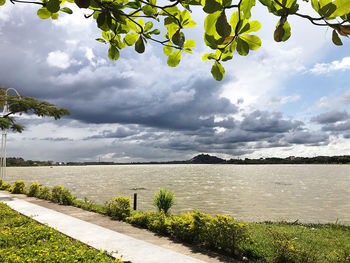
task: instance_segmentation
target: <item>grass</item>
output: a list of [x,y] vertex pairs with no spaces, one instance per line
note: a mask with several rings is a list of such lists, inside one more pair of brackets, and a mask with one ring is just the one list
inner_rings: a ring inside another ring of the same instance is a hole
[[[281,253],[281,246],[276,244],[281,244],[282,240],[288,241],[288,249],[282,253],[289,253],[295,256],[294,251],[304,251],[312,258],[311,262],[329,263],[332,262],[350,262],[350,227],[337,224],[296,224],[281,222],[278,223],[270,222],[264,223],[248,223],[248,229],[252,243],[247,243],[241,244],[241,249],[245,251],[249,254],[263,262],[276,262],[276,257]],[[291,260],[285,262],[300,262]]]
[[42,225],[31,219],[22,215],[8,207],[7,205],[0,202],[0,262],[87,262],[122,262],[111,257],[105,252],[94,249],[76,240],[70,238],[47,226]]

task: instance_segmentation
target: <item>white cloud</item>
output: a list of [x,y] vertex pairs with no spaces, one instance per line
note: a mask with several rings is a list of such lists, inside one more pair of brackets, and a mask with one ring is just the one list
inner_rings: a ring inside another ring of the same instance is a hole
[[47,62],[50,66],[55,67],[57,67],[61,69],[65,69],[69,67],[71,64],[70,58],[68,54],[64,52],[57,50],[59,51],[54,51],[49,53],[47,58]]
[[341,71],[350,70],[350,57],[345,57],[340,61],[336,60],[330,63],[319,63],[315,65],[314,66],[310,71],[311,72],[315,74],[319,74],[328,73],[335,71]]

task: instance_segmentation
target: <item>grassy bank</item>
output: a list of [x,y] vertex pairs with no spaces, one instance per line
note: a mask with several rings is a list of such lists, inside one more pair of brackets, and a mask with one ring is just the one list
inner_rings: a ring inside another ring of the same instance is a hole
[[31,219],[26,217],[11,209],[7,205],[0,202],[0,262],[107,262],[121,262],[110,257],[105,252],[96,250],[78,241],[72,239],[47,226],[42,225]]
[[302,224],[281,222],[277,223],[254,223],[240,222],[229,216],[212,216],[198,211],[182,214],[167,214],[163,212],[153,212],[131,211],[129,198],[119,197],[107,202],[105,206],[95,204],[87,198],[83,201],[77,200],[73,194],[61,186],[54,186],[52,189],[40,186],[36,183],[31,184],[28,191],[23,181],[19,181],[12,185],[0,183],[0,189],[6,189],[14,193],[24,193],[28,195],[46,199],[61,204],[72,205],[109,216],[117,220],[121,220],[140,227],[148,229],[161,235],[169,236],[175,240],[204,247],[230,256],[239,259],[247,259],[251,262],[294,263],[350,263],[350,227],[337,224]]

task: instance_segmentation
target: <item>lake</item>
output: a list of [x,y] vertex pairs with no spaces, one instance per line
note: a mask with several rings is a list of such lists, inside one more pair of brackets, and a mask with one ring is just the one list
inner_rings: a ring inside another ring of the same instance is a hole
[[20,179],[28,183],[36,181],[45,186],[60,184],[69,189],[81,199],[86,196],[100,205],[118,195],[133,197],[133,193],[138,193],[138,210],[154,210],[152,203],[154,193],[158,191],[161,186],[175,191],[176,203],[172,211],[177,213],[199,209],[204,212],[212,214],[229,214],[240,220],[250,221],[281,220],[322,223],[338,221],[350,225],[350,165],[121,165],[119,166],[68,166],[7,168],[6,182],[13,182]]

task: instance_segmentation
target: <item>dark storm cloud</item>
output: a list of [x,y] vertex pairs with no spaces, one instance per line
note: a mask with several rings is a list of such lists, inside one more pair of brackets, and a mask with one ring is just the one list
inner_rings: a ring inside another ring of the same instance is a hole
[[294,121],[286,120],[282,119],[282,114],[278,112],[272,112],[272,113],[264,111],[255,111],[247,116],[244,120],[241,125],[242,130],[256,132],[268,132],[279,133],[286,132],[293,129],[300,127],[303,123],[299,121]]
[[341,132],[350,130],[350,120],[348,120],[342,123],[328,124],[322,127],[323,132],[324,131],[337,132]]
[[304,144],[314,146],[323,145],[328,144],[329,140],[329,136],[327,133],[319,131],[297,131],[295,132],[290,134],[286,136],[286,140],[288,143],[295,144]]
[[84,139],[91,139],[108,138],[124,138],[132,136],[139,133],[139,130],[137,129],[135,130],[128,128],[123,127],[119,127],[115,130],[106,130],[102,132],[102,133],[98,135],[90,136]]
[[328,124],[346,120],[350,118],[350,115],[345,110],[341,112],[342,111],[338,111],[334,110],[319,115],[310,119],[312,120],[310,121],[315,122],[321,124]]

